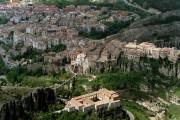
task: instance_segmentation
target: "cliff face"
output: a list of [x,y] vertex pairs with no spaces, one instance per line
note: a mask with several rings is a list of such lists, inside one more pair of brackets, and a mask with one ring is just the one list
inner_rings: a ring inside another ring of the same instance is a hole
[[55,103],[55,95],[54,90],[49,88],[44,89],[40,89],[40,88],[35,90],[29,95],[24,97],[19,100],[15,100],[5,104],[3,104],[0,110],[0,120],[20,120],[25,119],[25,112],[38,111],[43,111],[47,110],[48,105],[51,104]]
[[118,60],[111,61],[105,62],[96,62],[96,65],[90,68],[92,70],[89,72],[99,72],[99,73],[111,71],[115,70],[130,71],[134,71],[151,72],[160,73],[166,76],[168,76],[175,77],[180,79],[180,62],[175,63],[177,64],[168,61],[167,59],[161,59],[155,60],[157,59],[142,58],[141,57],[139,61],[133,60],[128,60],[123,54],[119,56]]
[[119,38],[123,41],[132,41],[136,39],[137,40],[140,42],[144,41],[148,41],[157,43],[158,46],[165,47],[170,47],[174,46],[175,47],[180,48],[180,10],[176,10],[178,11],[173,11],[164,13],[159,15],[155,15],[138,21],[130,25],[130,27],[123,30],[118,34],[118,38]]
[[146,71],[160,73],[166,76],[171,76],[175,77],[180,78],[180,61],[178,60],[177,59],[177,63],[173,62],[170,62],[168,57],[164,58],[159,57],[159,59],[148,58],[142,55],[141,57],[134,52],[129,54],[134,55],[131,61],[128,57],[125,48],[126,42],[123,42],[117,39],[116,39],[105,42],[104,44],[96,45],[96,47],[92,47],[87,53],[90,70],[86,72],[104,72],[116,70],[131,71]]

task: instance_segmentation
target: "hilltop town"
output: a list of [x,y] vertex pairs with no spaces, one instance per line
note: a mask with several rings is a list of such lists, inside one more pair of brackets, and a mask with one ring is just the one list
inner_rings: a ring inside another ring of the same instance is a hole
[[[107,22],[122,21],[120,22],[130,21],[133,19],[138,19],[138,15],[130,13],[127,11],[113,11],[106,8],[97,9],[95,6],[90,6],[86,5],[78,6],[76,7],[72,5],[68,6],[63,9],[60,9],[55,6],[51,5],[51,6],[39,4],[38,5],[28,6],[21,7],[14,3],[7,4],[2,4],[0,7],[0,14],[7,17],[10,21],[5,25],[1,25],[0,28],[1,33],[0,34],[0,39],[1,43],[7,45],[12,45],[5,57],[8,57],[10,53],[15,56],[25,54],[30,48],[38,50],[43,51],[50,49],[54,46],[57,46],[61,44],[65,45],[67,48],[67,50],[71,50],[75,49],[79,47],[84,47],[86,43],[81,40],[85,39],[80,36],[80,33],[89,33],[93,31],[102,32],[106,32],[107,26],[103,23]],[[19,51],[15,50],[19,48]],[[4,53],[0,53],[3,55]]]
[[[180,51],[178,47],[171,45],[160,45],[154,40],[138,39],[126,40],[130,35],[136,33],[130,30],[126,33],[126,29],[135,29],[142,24],[137,23],[142,20],[142,14],[138,14],[139,9],[143,13],[150,14],[149,12],[135,7],[135,12],[129,11],[125,9],[118,9],[104,5],[105,0],[100,1],[91,0],[92,4],[67,5],[61,8],[53,4],[35,3],[31,0],[12,0],[0,4],[0,94],[3,96],[0,100],[0,119],[4,120],[8,120],[14,117],[25,119],[29,115],[29,119],[45,119],[45,115],[53,117],[56,114],[55,118],[59,118],[63,120],[63,116],[70,116],[71,113],[82,117],[80,112],[90,119],[94,117],[98,119],[123,119],[132,120],[136,119],[165,120],[165,118],[173,118],[171,109],[175,108],[179,108],[180,100],[179,91],[180,67]],[[105,1],[111,5],[116,4],[117,0]],[[142,31],[136,36],[141,36]],[[40,113],[35,111],[43,111],[44,113]],[[145,24],[147,19],[143,19]],[[178,119],[179,115],[174,117]],[[43,118],[39,118],[42,114]]]

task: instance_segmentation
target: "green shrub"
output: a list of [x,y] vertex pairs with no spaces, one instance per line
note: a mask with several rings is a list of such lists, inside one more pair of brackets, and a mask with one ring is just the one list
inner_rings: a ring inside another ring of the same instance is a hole
[[7,68],[1,56],[0,57],[0,75],[4,75],[7,71]]
[[53,46],[52,46],[50,50],[49,48],[49,51],[56,52],[60,52],[66,50],[67,47],[65,46],[67,45],[61,44]]

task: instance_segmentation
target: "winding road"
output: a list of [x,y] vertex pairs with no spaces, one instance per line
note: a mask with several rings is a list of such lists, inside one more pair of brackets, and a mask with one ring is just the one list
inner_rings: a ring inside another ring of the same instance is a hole
[[129,111],[127,110],[125,110],[128,115],[130,119],[131,120],[135,120],[135,118],[133,114]]

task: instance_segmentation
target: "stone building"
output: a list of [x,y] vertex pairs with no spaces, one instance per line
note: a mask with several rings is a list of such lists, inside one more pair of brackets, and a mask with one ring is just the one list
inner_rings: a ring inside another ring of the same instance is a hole
[[144,57],[145,56],[149,58],[157,59],[162,58],[162,59],[167,58],[168,58],[168,60],[174,63],[176,63],[180,58],[180,50],[178,50],[174,48],[158,48],[152,43],[144,42],[140,44],[136,44],[136,42],[132,43],[133,42],[126,44],[124,48],[124,51],[125,55],[128,59],[135,60],[139,60],[140,57]]
[[142,49],[138,44],[137,46],[136,42],[132,43],[128,43],[127,45],[125,45],[124,51],[125,55],[128,59],[133,60],[139,61],[140,58],[143,53]]
[[84,73],[86,73],[89,68],[89,62],[86,54],[82,53],[78,53],[80,54],[76,54],[76,57],[73,57],[71,60],[71,65],[75,67],[79,67],[79,70],[83,72]]
[[170,99],[170,102],[176,104],[176,105],[180,105],[180,97],[175,95],[172,95]]
[[72,98],[70,101],[68,101],[64,109],[64,110],[69,112],[78,110],[79,111],[85,112],[92,111],[98,111],[103,109],[110,110],[108,109],[113,109],[119,107],[120,107],[120,98],[119,94],[114,91],[106,90],[108,89],[103,88],[98,91],[84,95]]

